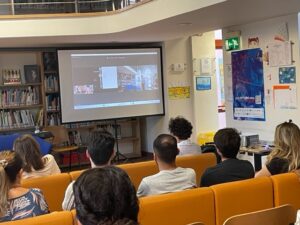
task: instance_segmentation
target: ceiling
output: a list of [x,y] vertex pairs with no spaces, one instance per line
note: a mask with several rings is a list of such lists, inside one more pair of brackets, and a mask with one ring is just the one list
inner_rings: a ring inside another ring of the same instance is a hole
[[159,42],[197,34],[230,26],[244,24],[290,14],[294,14],[300,12],[300,0],[228,0],[227,1],[211,6],[172,17],[139,27],[121,32],[108,34],[91,35],[71,36],[40,37],[12,38],[4,38],[0,39],[0,47],[30,47],[53,46],[81,44],[110,43],[124,43]]

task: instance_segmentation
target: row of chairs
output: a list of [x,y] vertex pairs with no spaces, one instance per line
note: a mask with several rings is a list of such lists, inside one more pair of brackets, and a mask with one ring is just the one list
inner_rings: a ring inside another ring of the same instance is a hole
[[[138,220],[141,225],[179,225],[196,224],[200,222],[206,225],[288,225],[295,222],[296,214],[296,209],[300,209],[300,184],[299,177],[294,173],[287,173],[269,177],[256,178],[228,183],[221,184],[208,187],[200,188],[174,193],[140,198],[140,210]],[[69,225],[76,225],[75,215],[75,211],[70,212],[60,212],[16,222],[4,223],[2,225],[25,225],[29,224],[34,225],[40,224],[45,225],[52,225],[56,224]],[[291,206],[283,206],[287,204]]]
[[[44,177],[28,179],[22,181],[22,185],[25,187],[31,188],[33,187],[40,188],[43,192],[48,203],[51,212],[56,211],[62,210],[61,206],[64,196],[65,191],[67,187],[72,180],[76,180],[83,171],[74,171],[69,173],[65,173]],[[212,153],[206,153],[208,154],[192,155],[177,157],[176,161],[178,166],[183,167],[193,168],[196,172],[197,182],[199,185],[200,178],[205,170],[209,167],[216,165],[216,156]],[[126,171],[135,187],[137,189],[141,181],[144,177],[158,173],[158,169],[156,164],[152,159],[152,161],[133,163],[122,164],[117,166],[121,168]]]

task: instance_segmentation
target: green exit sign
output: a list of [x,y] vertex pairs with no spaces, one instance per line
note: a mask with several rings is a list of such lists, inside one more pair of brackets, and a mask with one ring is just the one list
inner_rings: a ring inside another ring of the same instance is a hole
[[240,41],[239,37],[231,37],[233,38],[229,38],[225,40],[225,47],[226,51],[236,50],[240,49]]

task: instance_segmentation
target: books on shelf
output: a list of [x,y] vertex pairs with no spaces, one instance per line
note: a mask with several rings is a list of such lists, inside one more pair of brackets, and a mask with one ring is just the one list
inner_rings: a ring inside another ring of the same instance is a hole
[[55,75],[49,75],[45,78],[44,83],[45,81],[45,86],[46,92],[58,92],[59,90],[58,81],[58,77]]
[[48,114],[47,117],[47,124],[50,126],[57,125],[61,125],[60,118],[60,114],[54,113],[56,114]]
[[2,129],[15,128],[19,128],[34,127],[35,125],[34,118],[32,112],[29,110],[12,110],[4,111],[6,110],[1,110],[0,113],[0,130]]
[[2,91],[0,91],[0,106],[5,107],[9,107],[31,105],[40,104],[40,94],[39,87],[35,87],[29,86],[30,87],[18,88],[2,89]]
[[53,111],[60,110],[60,97],[56,95],[47,95],[46,98],[46,107],[47,111]]

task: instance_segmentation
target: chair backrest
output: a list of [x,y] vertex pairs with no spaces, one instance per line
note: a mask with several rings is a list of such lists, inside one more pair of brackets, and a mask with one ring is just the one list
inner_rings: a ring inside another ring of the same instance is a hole
[[268,177],[262,177],[260,178],[256,178],[245,180],[226,183],[215,185],[211,187],[214,193],[215,198],[216,216],[216,225],[222,225],[226,219],[232,216],[239,214],[270,208],[274,206],[273,193],[273,185],[271,179]]
[[159,172],[158,168],[155,162],[156,161],[150,160],[152,161],[133,163],[125,164],[117,165],[117,166],[126,171],[130,178],[132,182],[136,189],[138,189],[139,185],[140,185],[141,181],[144,177],[149,176],[155,174]]
[[204,223],[200,222],[195,222],[187,224],[188,225],[204,225]]
[[49,207],[50,212],[58,211],[62,210],[62,202],[64,198],[65,191],[67,187],[71,181],[71,179],[68,173],[60,173],[62,174],[57,174],[44,177],[34,178],[22,180],[22,185],[23,187],[32,188],[37,188],[41,189],[44,195]]
[[52,144],[56,146],[67,144],[67,145],[70,144],[69,137],[67,129],[63,126],[48,126],[43,129],[43,130],[48,131],[52,133],[54,137],[53,136]]
[[205,170],[210,167],[214,166],[217,164],[217,160],[215,154],[213,153],[204,153],[206,154],[192,155],[186,155],[177,157],[176,162],[178,167],[190,168],[194,169],[196,173],[197,185],[201,184],[200,183],[200,179]]
[[69,172],[69,176],[70,175],[72,181],[77,180],[77,178],[86,170],[77,170],[79,171],[75,171]]
[[38,216],[37,216],[30,218],[13,221],[7,222],[2,222],[1,225],[73,225],[73,216],[71,212],[69,211],[63,211],[59,212],[54,212],[49,214]]
[[164,225],[169,224],[176,225],[180,225],[192,223],[196,221],[200,221],[207,225],[215,225],[215,217],[214,198],[212,190],[209,188],[197,188],[195,189],[187,190],[179,192],[153,196],[143,197],[139,199],[140,203],[139,219],[139,223],[143,225]]
[[279,206],[285,204],[290,204],[299,209],[300,209],[300,180],[299,176],[295,173],[286,173],[277,175],[271,177],[273,183],[274,193],[274,200],[275,206]]
[[295,208],[290,205],[283,205],[281,206],[267,209],[248,213],[233,216],[229,218],[225,221],[223,225],[276,225],[289,225],[294,224],[296,220],[296,216],[297,212],[296,212]]

